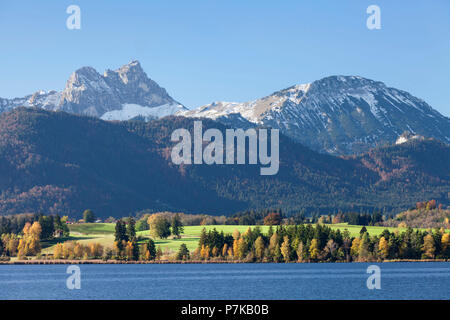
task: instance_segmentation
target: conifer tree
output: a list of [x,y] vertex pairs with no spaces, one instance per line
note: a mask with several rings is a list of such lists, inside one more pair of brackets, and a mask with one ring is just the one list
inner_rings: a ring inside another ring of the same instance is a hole
[[120,219],[116,222],[115,229],[115,241],[121,242],[122,241],[127,241],[130,239],[128,239],[126,227],[124,221],[121,219]]
[[175,214],[172,220],[171,226],[172,228],[172,233],[176,238],[180,238],[182,233],[184,232],[184,228],[181,220],[178,213],[176,214]]
[[149,258],[149,260],[154,260],[156,258],[157,254],[156,245],[155,247],[155,242],[151,239],[149,239],[147,243],[148,252]]
[[127,238],[131,241],[136,238],[136,232],[135,225],[136,223],[134,218],[130,218],[126,227],[126,234]]
[[282,257],[281,251],[279,243],[276,243],[276,246],[275,246],[273,254],[273,258],[274,262],[280,262]]
[[441,240],[442,254],[444,257],[445,258],[450,258],[450,233],[444,233]]
[[190,254],[188,249],[185,243],[181,244],[179,250],[177,254],[177,260],[188,260],[190,258]]
[[133,247],[132,250],[132,259],[136,261],[139,260],[139,246],[136,240],[136,238],[134,238],[131,242]]

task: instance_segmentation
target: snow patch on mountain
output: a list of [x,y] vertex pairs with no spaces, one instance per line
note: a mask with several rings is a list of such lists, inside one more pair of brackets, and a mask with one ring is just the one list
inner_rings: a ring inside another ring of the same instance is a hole
[[408,142],[412,140],[425,140],[425,137],[420,135],[415,135],[408,131],[406,131],[401,135],[399,136],[395,142],[396,145],[402,144]]
[[132,119],[136,117],[141,116],[147,119],[151,119],[160,118],[170,115],[174,114],[179,111],[187,109],[179,104],[167,104],[156,107],[147,107],[135,104],[123,104],[122,109],[110,111],[103,114],[100,118],[103,120],[113,120],[126,121]]
[[257,117],[254,116],[254,110],[252,106],[253,102],[246,103],[226,102],[214,102],[210,104],[195,110],[186,110],[178,112],[176,115],[180,116],[191,117],[202,117],[209,118],[215,120],[222,117],[226,117],[234,114],[238,114],[247,120],[254,123],[258,123]]

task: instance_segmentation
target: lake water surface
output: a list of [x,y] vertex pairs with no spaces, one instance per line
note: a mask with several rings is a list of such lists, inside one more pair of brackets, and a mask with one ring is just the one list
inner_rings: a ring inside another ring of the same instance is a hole
[[381,269],[381,290],[368,290],[366,282],[370,274],[366,273],[369,263],[272,264],[175,264],[79,265],[81,272],[81,289],[69,290],[66,285],[66,280],[70,275],[66,273],[68,265],[0,265],[0,299],[171,299],[261,299],[265,300],[278,299],[436,299],[450,299],[450,262],[438,262],[434,263],[383,263],[377,264]]

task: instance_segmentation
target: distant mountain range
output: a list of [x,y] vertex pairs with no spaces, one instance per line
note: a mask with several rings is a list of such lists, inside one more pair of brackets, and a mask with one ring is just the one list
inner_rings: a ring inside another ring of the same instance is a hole
[[245,103],[216,102],[194,110],[180,111],[178,115],[193,117],[204,117],[217,120],[233,127],[254,126],[259,125],[277,128],[286,135],[317,151],[333,154],[352,154],[365,152],[374,147],[394,143],[402,133],[408,132],[412,134],[435,138],[450,144],[450,119],[442,115],[422,100],[404,91],[387,87],[384,83],[354,76],[332,76],[307,84],[294,86],[274,93],[266,97]]
[[450,144],[450,119],[442,115],[422,100],[404,91],[388,87],[383,83],[355,76],[332,76],[306,84],[293,86],[260,99],[244,103],[230,102],[216,102],[193,110],[189,110],[169,96],[167,92],[147,76],[138,61],[133,61],[114,71],[108,70],[102,75],[90,67],[84,67],[72,73],[63,92],[52,91],[48,92],[40,91],[22,98],[8,99],[0,99],[0,112],[8,111],[20,106],[40,108],[53,111],[64,111],[76,114],[93,116],[106,120],[124,120],[137,119],[148,121],[174,114],[187,117],[209,118],[235,128],[246,128],[260,126],[266,126],[277,128],[287,136],[319,152],[341,155],[364,153],[377,146],[392,144],[405,132],[415,135],[435,138]]
[[108,69],[102,76],[93,67],[83,67],[75,71],[69,78],[63,92],[52,91],[48,92],[40,91],[22,98],[8,99],[0,99],[0,112],[8,111],[19,106],[36,107],[52,111],[60,111],[97,117],[107,120],[128,120],[138,116],[142,117],[146,120],[151,120],[175,113],[175,112],[187,109],[169,96],[165,89],[160,87],[157,83],[147,77],[138,61],[133,61],[114,71]]
[[[258,165],[174,165],[170,158],[170,151],[173,144],[170,140],[171,133],[178,128],[192,129],[194,119],[173,116],[149,122],[137,121],[109,122],[94,118],[61,112],[52,112],[37,108],[18,108],[0,115],[0,214],[11,214],[25,212],[57,213],[74,215],[89,207],[100,217],[123,216],[143,209],[181,211],[195,213],[227,214],[246,209],[281,208],[286,212],[304,211],[329,213],[338,210],[356,210],[374,208],[407,209],[416,202],[433,198],[446,205],[450,204],[450,146],[433,139],[406,139],[399,144],[375,149],[358,156],[337,157],[313,151],[285,136],[280,135],[280,170],[276,176],[260,176]],[[225,130],[226,126],[210,119],[203,119],[203,127]]]

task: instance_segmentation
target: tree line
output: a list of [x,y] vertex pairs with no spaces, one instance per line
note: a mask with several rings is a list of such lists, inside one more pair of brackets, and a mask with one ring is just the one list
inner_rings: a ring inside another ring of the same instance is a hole
[[[384,230],[380,235],[372,236],[363,226],[358,236],[352,237],[348,231],[334,230],[325,225],[300,224],[302,225],[282,225],[275,227],[270,227],[267,233],[263,233],[261,227],[250,228],[242,234],[236,229],[232,234],[218,231],[214,228],[210,230],[202,229],[198,245],[194,251],[190,252],[185,243],[181,244],[179,250],[168,258],[175,260],[194,261],[200,261],[259,262],[350,262],[354,261],[361,262],[393,260],[446,259],[450,259],[450,234],[441,229],[422,231],[408,228],[403,232]],[[95,258],[107,260],[112,259],[134,261],[140,260],[144,261],[161,260],[163,256],[168,256],[167,252],[163,253],[160,247],[156,247],[154,240],[148,239],[138,242],[136,237],[133,223],[126,223],[118,221],[116,225],[115,241],[113,249],[105,248],[95,243],[85,246],[74,243],[65,243],[60,245],[58,256],[55,250],[55,258],[67,258],[84,259]]]
[[[197,249],[190,252],[185,244],[181,244],[179,250],[170,257],[177,260],[203,260],[208,261],[223,260],[249,262],[327,262],[374,261],[412,259],[450,259],[450,236],[443,228],[425,231],[408,228],[403,232],[385,230],[379,235],[370,235],[365,226],[361,230],[359,236],[354,237],[346,230],[334,230],[325,224],[319,223],[315,225],[309,224],[280,225],[283,219],[281,212],[272,212],[263,217],[264,224],[270,225],[268,232],[263,234],[261,227],[250,228],[242,234],[236,230],[231,234],[202,228]],[[172,214],[170,219],[165,214],[154,214],[148,216],[146,220],[130,218],[118,219],[115,224],[114,243],[112,247],[105,247],[98,243],[83,244],[73,241],[58,243],[54,248],[53,255],[54,259],[92,259],[142,261],[159,260],[172,254],[156,246],[154,240],[137,236],[139,222],[145,223],[153,238],[165,239],[170,236],[180,239],[184,226],[180,214]],[[46,216],[40,215],[24,215],[20,217],[0,217],[1,238],[0,245],[0,256],[12,257],[17,256],[21,258],[38,255],[41,251],[41,241],[50,240],[61,235],[68,235],[68,229],[65,221],[66,217],[61,218],[57,215]],[[17,232],[18,227],[23,225],[22,231]]]
[[363,226],[358,237],[351,237],[348,231],[334,230],[325,225],[318,224],[314,226],[309,224],[307,225],[295,225],[271,227],[266,235],[262,232],[260,227],[250,228],[242,235],[236,230],[232,235],[219,232],[214,229],[207,232],[203,228],[198,247],[191,256],[193,259],[210,260],[230,260],[250,262],[324,262],[379,261],[399,259],[450,259],[450,234],[445,233],[443,229],[431,231],[422,231],[409,228],[404,232],[391,232],[387,229],[377,236],[371,236]]
[[70,233],[69,229],[66,224],[67,217],[62,218],[58,215],[53,215],[45,216],[42,214],[37,214],[29,215],[23,215],[0,217],[0,257],[4,257],[8,258],[17,256],[20,260],[30,256],[35,256],[41,254],[41,242],[57,238],[68,237]]

